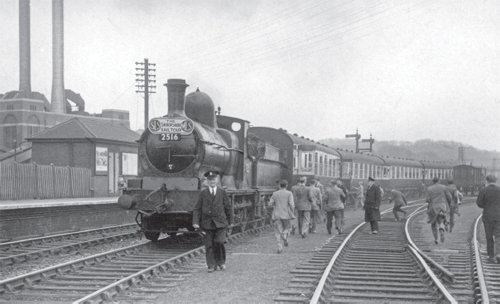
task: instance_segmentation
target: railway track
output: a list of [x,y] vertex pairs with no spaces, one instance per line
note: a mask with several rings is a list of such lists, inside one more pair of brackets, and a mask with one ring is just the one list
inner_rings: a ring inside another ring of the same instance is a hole
[[[486,255],[485,244],[481,244],[478,239],[484,238],[483,225],[481,220],[482,209],[478,208],[475,203],[475,199],[468,198],[460,207],[460,216],[456,216],[456,223],[452,233],[447,233],[445,246],[435,245],[428,241],[431,234],[428,225],[420,225],[411,229],[415,242],[420,249],[426,253],[428,257],[453,274],[454,279],[446,281],[443,283],[454,299],[460,303],[494,303],[491,299],[500,299],[500,264],[488,264]],[[414,224],[425,223],[425,214],[421,214],[417,215]]]
[[[451,297],[442,284],[415,249],[411,246],[407,246],[406,222],[380,222],[380,233],[376,235],[370,235],[362,228],[366,224],[360,224],[344,241],[328,265],[311,299],[311,303],[326,302],[371,302],[375,301],[382,302],[420,302],[425,303],[443,301],[453,302]],[[410,221],[414,213],[408,217]]]
[[[0,302],[5,301],[11,303],[20,302],[24,303],[39,301],[50,303],[62,302],[85,303],[97,303],[117,301],[133,303],[139,301],[153,301],[159,293],[165,293],[170,288],[175,287],[178,282],[186,280],[192,273],[206,267],[204,261],[202,239],[195,234],[184,234],[174,238],[167,238],[154,243],[146,243],[99,254],[37,271],[6,280],[0,281]],[[270,227],[266,226],[233,235],[229,238],[230,242],[252,235]]]
[[67,233],[53,235],[33,238],[10,242],[0,243],[0,266],[3,268],[7,266],[12,266],[27,261],[31,261],[40,258],[62,254],[67,254],[87,250],[95,246],[114,242],[132,238],[136,238],[140,235],[137,231],[137,224],[130,224],[128,225],[112,226]]
[[[304,303],[333,302],[347,303],[352,302],[360,303],[369,302],[417,302],[426,303],[440,301],[453,302],[451,297],[435,274],[418,253],[412,246],[407,245],[407,235],[405,231],[405,221],[394,221],[392,215],[387,215],[392,209],[382,212],[382,220],[379,224],[380,233],[375,235],[369,233],[365,223],[360,224],[343,235],[332,238],[323,247],[311,260],[291,272],[296,276],[290,283],[290,289],[282,291],[279,296],[275,298],[275,302],[284,303],[300,302]],[[413,204],[405,209],[413,211],[426,206],[421,204]]]
[[[282,291],[274,302],[287,303],[299,302],[306,303],[322,303],[379,302],[390,303],[409,302],[482,303],[500,303],[500,264],[488,264],[485,249],[484,232],[478,233],[482,230],[481,211],[474,203],[475,199],[470,199],[460,207],[461,216],[457,217],[453,233],[447,233],[445,243],[434,244],[430,227],[427,223],[426,204],[414,211],[405,223],[385,221],[380,222],[381,234],[371,235],[364,231],[364,223],[347,232],[347,236],[331,238],[311,260],[291,272],[296,276],[289,284],[290,289]],[[383,213],[389,213],[391,208]]]
[[484,237],[484,228],[481,221],[482,215],[478,216],[474,225],[474,234],[472,246],[472,250],[474,251],[473,269],[474,293],[474,299],[476,303],[500,303],[500,264],[492,264],[487,262],[488,256],[486,250],[486,243]]

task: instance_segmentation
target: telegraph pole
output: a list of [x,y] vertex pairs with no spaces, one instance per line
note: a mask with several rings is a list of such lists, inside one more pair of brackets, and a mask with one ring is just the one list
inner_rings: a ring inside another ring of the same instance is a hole
[[[156,64],[147,62],[149,61],[145,57],[144,62],[136,62],[136,71],[141,71],[135,74],[138,84],[136,84],[137,89],[135,93],[144,93],[145,106],[144,113],[145,117],[144,118],[144,127],[145,131],[148,127],[149,117],[149,95],[155,93],[156,85],[155,86],[156,80],[151,78],[156,78],[155,71],[157,70],[149,67],[151,66],[155,67]],[[154,85],[149,84],[151,81]]]
[[358,129],[356,129],[356,134],[353,134],[345,135],[345,138],[355,138],[356,144],[356,153],[359,153],[359,139],[361,138],[361,134],[358,134]]

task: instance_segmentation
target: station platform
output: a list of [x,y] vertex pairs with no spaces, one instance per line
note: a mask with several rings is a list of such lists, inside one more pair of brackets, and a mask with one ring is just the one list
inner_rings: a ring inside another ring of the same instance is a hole
[[119,197],[91,197],[89,198],[62,198],[58,199],[28,200],[10,200],[0,201],[0,210],[28,209],[31,208],[57,207],[66,206],[93,205],[110,204],[117,203]]
[[93,228],[114,225],[135,223],[136,210],[123,210],[117,206],[118,197],[94,197],[92,198],[72,198],[37,200],[28,200],[0,201],[0,241],[10,241],[30,237],[48,235],[63,232],[76,231]]

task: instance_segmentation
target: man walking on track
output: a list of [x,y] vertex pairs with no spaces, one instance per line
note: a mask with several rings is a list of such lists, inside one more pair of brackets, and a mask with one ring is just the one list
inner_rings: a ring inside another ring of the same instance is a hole
[[202,189],[199,194],[197,202],[193,211],[193,227],[197,229],[201,228],[204,233],[204,238],[203,240],[206,251],[206,260],[208,267],[208,272],[214,272],[219,266],[220,270],[225,270],[226,252],[225,248],[226,238],[226,228],[230,226],[233,222],[233,217],[229,198],[225,190],[217,186],[219,173],[216,171],[207,171],[204,175],[207,179],[207,183],[208,187]]
[[461,198],[463,197],[462,195],[458,190],[456,186],[453,181],[454,180],[448,180],[447,190],[451,197],[451,201],[449,206],[450,212],[450,220],[449,224],[450,226],[450,230],[448,231],[452,232],[453,230],[454,225],[455,221],[455,214],[460,215],[458,210]]
[[309,229],[310,215],[313,198],[310,190],[305,184],[308,179],[305,177],[301,177],[298,184],[292,187],[293,198],[296,208],[298,212],[298,228],[300,235],[301,233],[302,238],[306,238]]
[[390,204],[394,200],[393,213],[395,217],[395,221],[399,221],[400,219],[398,215],[398,212],[404,213],[405,217],[407,213],[406,211],[401,209],[403,205],[407,205],[407,202],[405,196],[399,191],[395,189],[392,189],[391,192],[392,196],[389,202]]
[[363,204],[364,192],[363,182],[360,181],[359,183],[359,187],[354,187],[354,188],[356,191],[356,197],[354,205],[354,210],[356,211],[358,210],[358,206],[361,210],[363,208]]
[[370,222],[371,230],[370,234],[378,234],[378,223],[381,219],[379,207],[381,202],[381,194],[380,187],[374,183],[376,180],[369,176],[368,182],[368,186],[365,197],[365,201],[364,205],[365,211],[365,222]]
[[280,190],[274,192],[268,204],[270,208],[271,207],[275,207],[272,213],[272,218],[274,226],[274,230],[275,234],[278,244],[278,249],[277,253],[280,254],[283,249],[283,244],[286,248],[288,245],[288,237],[290,233],[290,220],[295,218],[294,213],[294,205],[293,196],[292,192],[289,191],[285,188],[288,186],[288,182],[286,180],[282,180],[279,185],[280,185]]
[[433,180],[433,184],[427,188],[427,196],[426,200],[429,205],[428,206],[427,215],[428,213],[428,223],[430,223],[434,238],[435,244],[438,244],[438,229],[439,231],[440,241],[444,242],[445,238],[444,234],[445,230],[446,214],[448,211],[448,207],[451,201],[451,196],[446,189],[446,185],[439,184],[439,178],[434,176]]
[[[322,198],[325,193],[325,187],[320,183],[320,179],[319,176],[315,176],[315,179],[314,186],[320,189],[321,194]],[[323,210],[320,210],[319,213],[319,222],[326,222],[326,215]],[[321,205],[321,202],[320,203]]]
[[323,197],[324,205],[324,209],[327,214],[327,230],[329,234],[331,234],[332,224],[333,217],[335,217],[335,227],[338,231],[338,234],[341,234],[344,223],[344,210],[345,206],[341,200],[341,197],[345,196],[344,192],[337,186],[336,181],[332,180]]
[[313,199],[311,206],[311,219],[309,232],[312,233],[316,233],[316,228],[317,224],[321,223],[320,209],[322,201],[322,197],[323,193],[321,192],[321,188],[317,187],[317,183],[318,185],[320,183],[315,180],[313,180],[310,186],[311,196]]
[[495,256],[497,263],[500,263],[500,187],[496,185],[497,178],[493,175],[486,176],[487,185],[479,191],[476,203],[481,208],[483,208],[483,223],[486,237],[487,247],[487,252],[490,263],[495,263]]

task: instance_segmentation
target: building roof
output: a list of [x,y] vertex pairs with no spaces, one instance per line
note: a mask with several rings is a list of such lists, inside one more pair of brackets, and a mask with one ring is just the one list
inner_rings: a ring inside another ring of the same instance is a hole
[[115,141],[131,143],[136,143],[140,136],[139,134],[123,126],[115,125],[109,122],[85,117],[79,117],[68,120],[53,127],[37,133],[32,136],[27,138],[28,141],[51,140],[62,140],[67,139],[71,140],[86,139],[100,140]]

